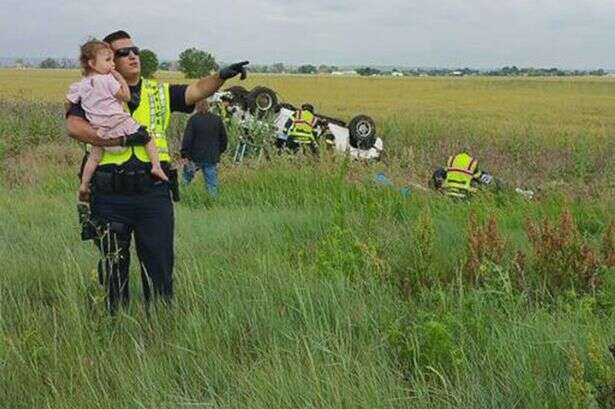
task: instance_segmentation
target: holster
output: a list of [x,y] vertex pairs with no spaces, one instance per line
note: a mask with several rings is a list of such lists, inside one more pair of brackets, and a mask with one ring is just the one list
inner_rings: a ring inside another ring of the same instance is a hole
[[179,202],[180,200],[179,184],[178,177],[178,173],[177,169],[173,168],[166,169],[166,173],[169,179],[171,194],[172,192],[172,200],[175,202]]
[[96,239],[101,235],[100,230],[102,223],[97,218],[92,216],[90,209],[88,205],[84,203],[78,203],[77,208],[79,219],[79,223],[81,227],[81,240],[86,241]]

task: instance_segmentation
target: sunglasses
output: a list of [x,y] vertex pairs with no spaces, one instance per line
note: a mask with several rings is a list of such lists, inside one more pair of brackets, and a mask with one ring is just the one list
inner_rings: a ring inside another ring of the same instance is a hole
[[114,55],[117,58],[125,57],[129,56],[130,52],[131,52],[136,56],[138,56],[140,52],[139,48],[135,46],[131,47],[126,47],[115,50]]

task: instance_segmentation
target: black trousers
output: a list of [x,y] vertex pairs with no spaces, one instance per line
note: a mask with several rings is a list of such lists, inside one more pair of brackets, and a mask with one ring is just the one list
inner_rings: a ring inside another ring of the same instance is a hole
[[107,231],[104,237],[96,243],[102,251],[104,257],[99,266],[104,282],[108,289],[108,305],[111,312],[115,311],[120,300],[126,305],[129,300],[129,285],[130,246],[133,235],[135,240],[136,250],[140,262],[142,282],[146,305],[151,300],[153,287],[154,295],[158,295],[169,302],[173,295],[174,231],[174,213],[168,183],[158,182],[144,193],[127,195],[114,193],[93,192],[91,207],[92,215],[106,223]]

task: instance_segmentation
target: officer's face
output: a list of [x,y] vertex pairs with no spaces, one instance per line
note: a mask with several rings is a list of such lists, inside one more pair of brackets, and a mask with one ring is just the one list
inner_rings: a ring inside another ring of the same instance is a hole
[[[128,79],[135,78],[140,76],[140,60],[138,55],[136,55],[131,51],[127,56],[117,57],[114,58],[116,69],[123,76]],[[114,52],[119,49],[129,47],[134,47],[133,39],[119,39],[112,42],[111,46]]]

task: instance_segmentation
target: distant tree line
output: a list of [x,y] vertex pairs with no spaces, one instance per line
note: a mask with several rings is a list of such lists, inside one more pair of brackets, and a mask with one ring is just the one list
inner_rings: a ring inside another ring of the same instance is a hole
[[[220,65],[212,54],[196,48],[191,48],[183,51],[180,54],[177,61],[159,61],[157,55],[151,50],[143,49],[140,54],[143,76],[147,78],[152,77],[157,70],[166,71],[182,71],[187,78],[199,78],[213,71],[218,69]],[[325,74],[334,72],[340,69],[336,66],[332,66],[322,64],[318,66],[310,64],[295,66],[288,66],[282,63],[275,63],[270,65],[265,65],[251,64],[249,68],[250,72],[257,73],[271,73],[278,74],[282,73],[299,74]],[[59,60],[51,58],[47,58],[40,63],[39,67],[44,69],[67,68],[78,68],[78,63],[76,60],[66,59]],[[24,64],[22,60],[18,60],[15,65],[26,66],[30,66]]]
[[427,69],[420,68],[402,71],[405,76],[465,76],[478,75],[483,74],[478,70],[465,67],[465,68],[454,69],[450,69],[432,68]]
[[[479,70],[466,67],[457,69],[425,68],[383,70],[375,67],[366,66],[345,72],[355,73],[361,76],[385,76],[389,75],[404,76],[471,76],[480,75],[485,76],[514,77],[518,76],[529,77],[549,76],[553,77],[572,76],[603,76],[608,73],[603,69],[591,70],[564,70],[557,68],[519,68],[515,66],[506,66],[501,68],[489,70]],[[190,48],[181,52],[177,61],[159,61],[155,53],[150,50],[141,50],[142,73],[146,78],[153,77],[157,70],[170,71],[180,70],[188,78],[199,78],[217,70],[220,66],[213,55],[208,52],[195,48]],[[296,66],[290,66],[279,62],[269,65],[250,64],[249,69],[252,73],[325,74],[330,74],[340,71],[339,66],[322,64],[318,65],[307,64]],[[39,67],[47,69],[66,68],[77,68],[77,61],[70,59],[59,59],[47,58],[40,63]],[[24,65],[18,63],[23,61],[19,60],[17,65]]]
[[556,68],[519,68],[515,66],[506,66],[501,68],[486,71],[467,68],[453,69],[416,69],[404,71],[404,75],[413,76],[419,76],[423,75],[432,76],[470,76],[474,75],[512,77],[519,76],[529,77],[546,76],[603,76],[608,73],[603,69],[591,70],[564,70]]
[[[79,65],[76,60],[65,58],[60,59],[46,58],[39,64],[39,68],[48,69],[68,69],[75,68]],[[23,60],[18,60],[16,64],[23,64]]]
[[563,70],[556,68],[519,68],[515,66],[510,67],[506,66],[503,68],[486,72],[482,75],[497,76],[584,76],[588,75],[597,76],[603,76],[607,74],[605,70],[601,69],[595,70]]
[[251,64],[249,68],[250,72],[259,73],[272,73],[277,74],[281,73],[296,74],[329,74],[333,72],[339,71],[339,67],[334,65],[327,65],[323,64],[319,65],[306,64],[297,66],[286,65],[282,63],[277,63],[270,65],[265,65]]

